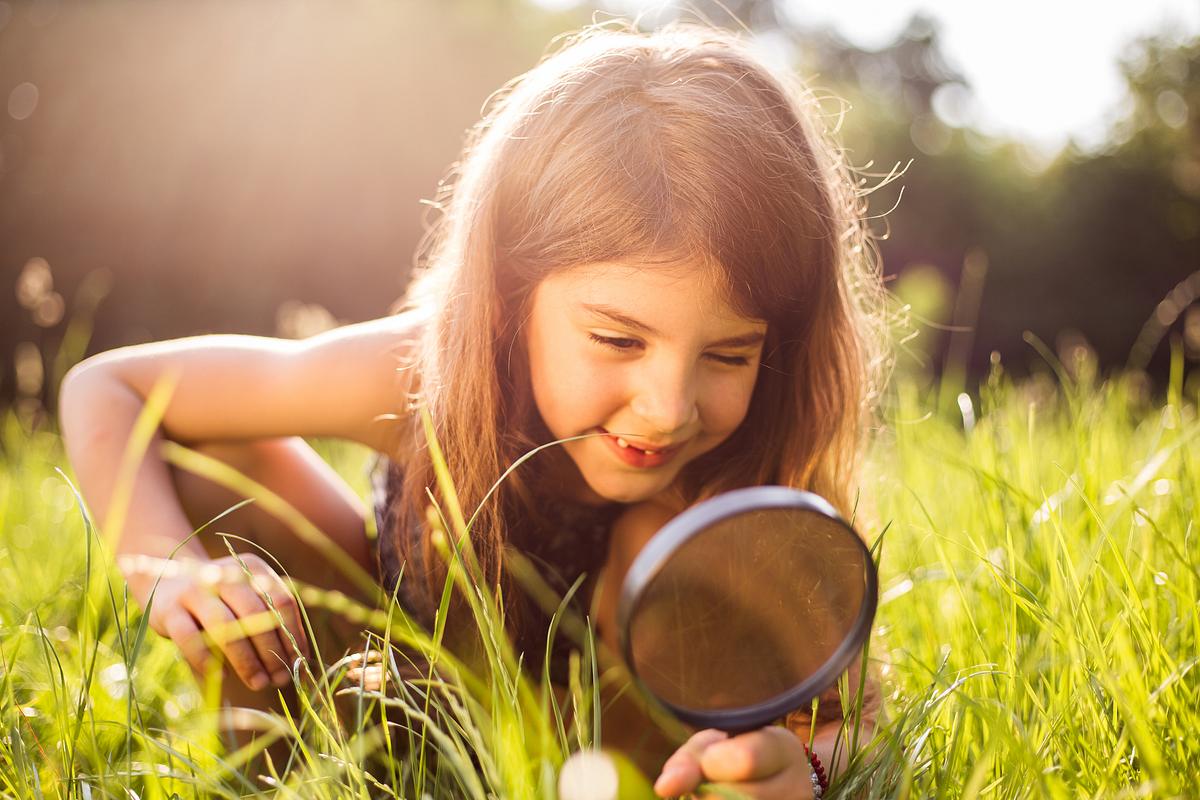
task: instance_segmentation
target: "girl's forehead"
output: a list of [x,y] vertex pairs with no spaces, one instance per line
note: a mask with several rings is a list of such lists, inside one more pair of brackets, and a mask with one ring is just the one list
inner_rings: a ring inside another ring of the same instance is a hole
[[618,310],[631,315],[655,316],[698,315],[716,321],[746,324],[766,324],[761,320],[739,314],[728,302],[720,273],[706,265],[646,265],[622,262],[603,262],[575,267],[555,274],[545,280],[539,290],[543,290],[567,311],[587,313],[597,307]]
[[663,265],[649,266],[617,262],[584,265],[562,273],[574,293],[601,292],[618,292],[634,293],[647,287],[653,287],[682,294],[696,293],[714,288],[715,278],[710,269],[697,266]]

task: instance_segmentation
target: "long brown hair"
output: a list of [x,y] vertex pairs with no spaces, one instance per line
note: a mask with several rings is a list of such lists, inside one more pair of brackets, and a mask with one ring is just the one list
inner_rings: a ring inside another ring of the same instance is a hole
[[[420,402],[428,407],[466,513],[471,514],[500,475],[522,454],[547,440],[532,400],[525,356],[517,335],[539,281],[557,271],[588,263],[626,259],[649,265],[703,264],[737,312],[769,322],[762,363],[746,419],[728,440],[684,468],[678,489],[686,504],[741,485],[779,484],[814,490],[848,513],[861,435],[886,365],[878,259],[862,221],[864,202],[838,149],[825,131],[817,101],[809,91],[774,75],[733,34],[682,23],[646,35],[610,22],[570,36],[535,67],[494,93],[436,201],[441,213],[418,251],[417,271],[404,300],[405,309],[424,309],[430,317],[415,360]],[[529,478],[521,467],[479,511],[470,536],[489,581],[499,582],[511,521],[538,518]],[[420,445],[405,466],[397,519],[422,522],[434,476]],[[443,574],[425,536],[420,545],[401,541],[401,554],[424,565],[428,590],[440,590]],[[561,448],[551,448],[533,461],[568,458]],[[415,414],[411,433],[417,443],[426,441]]]

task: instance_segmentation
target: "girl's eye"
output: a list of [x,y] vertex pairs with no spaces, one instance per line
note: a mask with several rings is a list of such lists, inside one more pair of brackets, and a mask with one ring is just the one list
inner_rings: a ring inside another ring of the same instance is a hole
[[[640,341],[628,338],[606,337],[593,333],[589,333],[589,338],[593,341],[621,352],[627,352],[639,346]],[[732,366],[743,366],[749,363],[747,357],[737,356],[724,356],[716,354],[707,354],[710,358],[720,363]]]
[[607,337],[592,333],[588,333],[591,340],[619,351],[627,351],[633,348],[640,344],[636,339]]

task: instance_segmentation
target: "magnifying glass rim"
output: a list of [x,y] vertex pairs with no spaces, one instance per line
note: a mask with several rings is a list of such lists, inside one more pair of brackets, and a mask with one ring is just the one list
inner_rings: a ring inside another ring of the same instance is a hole
[[[836,679],[854,659],[868,634],[878,602],[878,583],[875,565],[865,542],[826,500],[813,493],[789,487],[765,485],[731,490],[690,507],[664,525],[640,551],[627,572],[618,602],[617,619],[621,650],[632,676],[644,690],[685,723],[702,728],[713,727],[728,731],[749,730],[766,724],[804,706]],[[629,635],[629,620],[641,596],[674,552],[719,521],[746,511],[767,511],[776,509],[788,509],[815,512],[830,518],[848,530],[864,555],[865,581],[863,602],[849,634],[822,667],[800,684],[763,702],[739,708],[707,711],[679,706],[665,700],[647,686],[637,673]]]

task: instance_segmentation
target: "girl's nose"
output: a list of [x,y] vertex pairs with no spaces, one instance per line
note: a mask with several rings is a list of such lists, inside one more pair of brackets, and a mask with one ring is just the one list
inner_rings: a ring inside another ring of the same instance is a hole
[[670,436],[691,426],[699,415],[696,396],[690,375],[672,375],[665,371],[647,371],[641,390],[634,397],[630,404],[633,413],[648,424],[654,432],[664,436]]

